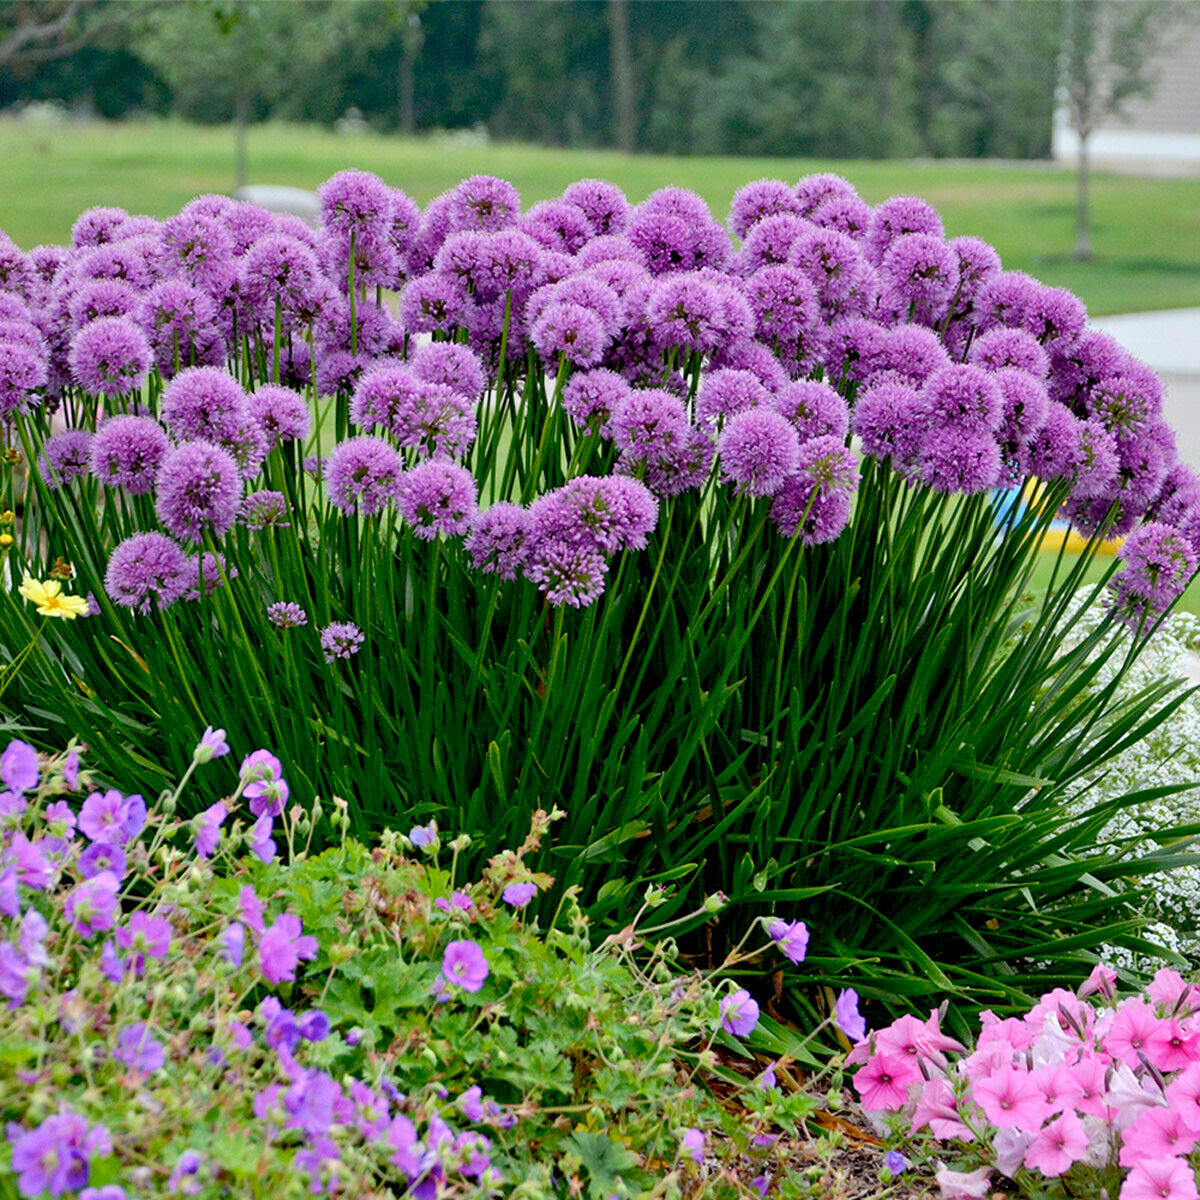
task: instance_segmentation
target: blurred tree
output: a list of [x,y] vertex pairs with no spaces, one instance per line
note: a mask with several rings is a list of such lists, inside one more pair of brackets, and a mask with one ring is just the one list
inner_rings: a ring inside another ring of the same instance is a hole
[[1172,30],[1190,15],[1190,5],[1169,0],[1065,0],[1061,64],[1062,89],[1070,122],[1079,137],[1077,215],[1075,258],[1086,261],[1092,257],[1090,210],[1090,139],[1104,118],[1122,114],[1129,99],[1150,93],[1157,79],[1156,60]]
[[914,108],[922,149],[934,156],[972,157],[1039,158],[1049,155],[1055,98],[1055,82],[1062,21],[1060,0],[910,0],[902,6],[902,18],[914,37],[916,64]]

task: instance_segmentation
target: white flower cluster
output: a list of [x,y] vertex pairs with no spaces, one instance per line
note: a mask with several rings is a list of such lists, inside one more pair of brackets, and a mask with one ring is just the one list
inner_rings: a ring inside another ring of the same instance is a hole
[[[1115,850],[1123,844],[1131,856],[1156,849],[1155,833],[1200,820],[1200,693],[1188,697],[1180,707],[1146,738],[1125,750],[1088,781],[1076,804],[1077,812],[1129,793],[1155,787],[1189,785],[1185,790],[1123,810],[1110,821],[1098,838],[1098,849]],[[1183,848],[1196,862],[1149,878],[1155,900],[1154,923],[1145,931],[1148,939],[1178,953],[1200,958],[1200,849],[1200,845]],[[1179,612],[1166,620],[1119,684],[1115,702],[1129,702],[1140,690],[1171,677],[1200,683],[1200,616]],[[1073,628],[1065,644],[1076,645],[1094,630],[1101,616],[1097,610]],[[1111,682],[1124,660],[1119,649],[1104,665],[1097,678],[1096,688]],[[1127,951],[1107,946],[1105,960],[1121,966],[1146,965]]]

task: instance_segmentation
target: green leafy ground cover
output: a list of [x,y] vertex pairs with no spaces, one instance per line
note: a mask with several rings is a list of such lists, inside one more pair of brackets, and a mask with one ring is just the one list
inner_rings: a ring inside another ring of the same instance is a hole
[[[572,180],[592,176],[613,180],[636,202],[668,183],[700,192],[717,215],[724,215],[735,189],[759,175],[789,179],[829,169],[847,176],[871,204],[903,192],[921,195],[942,212],[948,237],[985,231],[1010,268],[1028,270],[1046,283],[1072,289],[1095,315],[1200,305],[1200,179],[1166,180],[1097,175],[1094,187],[1094,263],[1073,263],[1075,184],[1073,173],[1049,164],[917,161],[897,162],[761,158],[637,156],[514,145],[474,145],[460,141],[339,134],[312,127],[275,123],[250,128],[249,181],[313,188],[337,170],[352,167],[376,172],[423,204],[472,173],[487,172],[513,180],[526,204],[558,195]],[[91,205],[115,205],[165,218],[198,193],[228,191],[232,185],[233,136],[229,127],[201,127],[168,121],[47,127],[0,121],[0,154],[6,180],[0,199],[0,227],[21,246],[66,241],[74,218]]]

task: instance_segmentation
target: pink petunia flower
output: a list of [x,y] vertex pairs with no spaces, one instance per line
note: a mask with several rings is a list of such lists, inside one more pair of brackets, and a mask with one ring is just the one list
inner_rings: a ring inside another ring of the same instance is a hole
[[1089,1139],[1080,1119],[1074,1112],[1067,1112],[1044,1126],[1037,1134],[1025,1155],[1024,1164],[1028,1169],[1040,1171],[1042,1175],[1051,1178],[1059,1176],[1084,1156],[1088,1149]]

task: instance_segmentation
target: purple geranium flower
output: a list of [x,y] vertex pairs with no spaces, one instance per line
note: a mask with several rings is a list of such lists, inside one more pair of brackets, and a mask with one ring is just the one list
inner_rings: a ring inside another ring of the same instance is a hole
[[789,923],[779,919],[773,919],[767,923],[767,932],[772,941],[778,945],[782,953],[795,964],[802,962],[806,954],[809,938],[808,930],[804,922],[798,921]]
[[47,1192],[56,1197],[69,1192],[76,1192],[88,1183],[90,1158],[112,1153],[111,1139],[103,1126],[90,1127],[83,1116],[65,1110],[46,1119],[36,1128],[25,1132],[19,1125],[9,1125],[8,1136],[12,1146],[11,1168],[17,1173],[19,1189],[24,1196],[35,1197]]
[[489,973],[489,966],[480,946],[472,940],[455,940],[448,944],[444,953],[441,974],[445,983],[460,987],[465,991],[474,993],[480,990]]
[[11,740],[0,756],[0,780],[6,788],[14,792],[31,791],[37,787],[39,775],[37,754],[33,747],[21,740]]
[[257,817],[268,811],[274,818],[282,813],[289,795],[289,789],[282,775],[282,767],[278,759],[267,751],[260,749],[247,756],[242,762],[239,774],[245,785],[242,793],[249,802],[250,811]]
[[537,894],[538,888],[534,882],[524,882],[510,885],[504,889],[502,896],[505,903],[515,908],[521,908],[528,904]]
[[740,989],[722,998],[719,1007],[719,1024],[721,1029],[730,1034],[739,1037],[747,1036],[755,1027],[759,1018],[759,1006],[746,989]]
[[274,984],[295,979],[297,967],[300,961],[313,959],[317,956],[318,945],[316,937],[302,935],[301,919],[290,913],[284,913],[279,916],[272,925],[265,929],[258,946],[260,963],[264,979]]
[[149,1026],[142,1021],[133,1025],[122,1028],[117,1034],[117,1045],[113,1055],[117,1060],[138,1071],[149,1073],[161,1069],[165,1063],[165,1052],[162,1043],[151,1036]]
[[90,938],[94,933],[111,929],[114,925],[117,908],[117,901],[120,885],[116,875],[109,871],[104,871],[90,879],[83,881],[67,894],[64,906],[64,912],[68,921],[77,932],[86,938]]

